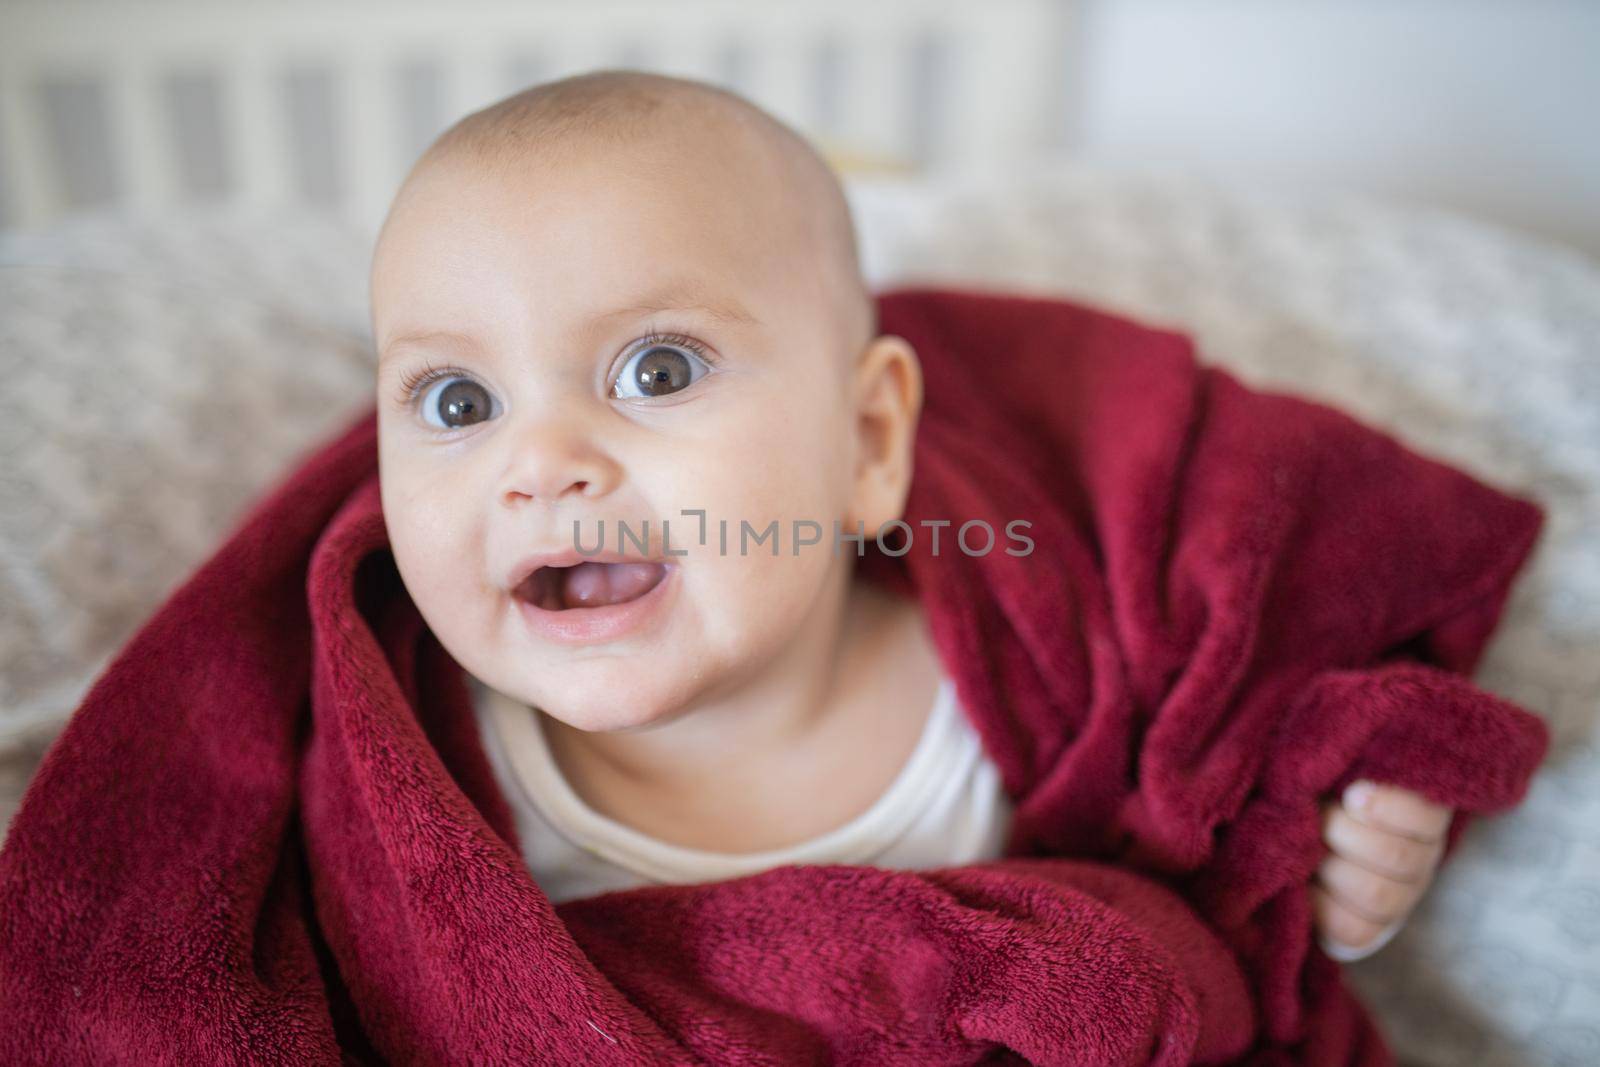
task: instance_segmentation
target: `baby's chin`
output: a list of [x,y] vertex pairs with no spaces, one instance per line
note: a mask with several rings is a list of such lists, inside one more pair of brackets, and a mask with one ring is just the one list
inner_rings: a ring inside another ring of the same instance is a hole
[[557,672],[548,672],[539,685],[530,687],[509,687],[503,690],[510,696],[574,728],[588,732],[642,733],[678,718],[691,706],[694,696],[692,678],[676,679],[658,675],[642,684],[637,663],[593,663],[566,665]]

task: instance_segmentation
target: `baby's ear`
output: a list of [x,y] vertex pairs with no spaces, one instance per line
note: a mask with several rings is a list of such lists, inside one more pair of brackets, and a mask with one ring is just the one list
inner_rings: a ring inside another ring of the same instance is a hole
[[912,345],[899,335],[883,334],[871,340],[857,361],[855,387],[855,479],[851,520],[862,519],[869,535],[883,524],[900,517],[909,488],[916,427],[924,393],[920,364]]

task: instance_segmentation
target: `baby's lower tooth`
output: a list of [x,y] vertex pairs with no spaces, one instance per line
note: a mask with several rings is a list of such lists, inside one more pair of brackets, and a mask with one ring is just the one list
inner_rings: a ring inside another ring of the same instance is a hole
[[592,562],[583,562],[567,570],[562,591],[565,605],[569,607],[597,606],[608,602],[609,585],[606,565]]
[[586,562],[567,569],[563,575],[561,594],[562,602],[568,607],[600,607],[636,599],[649,589],[659,577],[658,565],[650,563],[606,563]]

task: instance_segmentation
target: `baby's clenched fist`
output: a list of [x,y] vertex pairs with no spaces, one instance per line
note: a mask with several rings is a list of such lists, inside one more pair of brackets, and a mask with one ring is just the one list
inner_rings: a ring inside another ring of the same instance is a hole
[[1322,804],[1322,837],[1330,852],[1314,875],[1312,886],[1314,921],[1323,949],[1335,958],[1346,961],[1366,957],[1390,941],[1431,883],[1440,858],[1453,811],[1409,790],[1368,782],[1356,782],[1339,798],[1330,798]]

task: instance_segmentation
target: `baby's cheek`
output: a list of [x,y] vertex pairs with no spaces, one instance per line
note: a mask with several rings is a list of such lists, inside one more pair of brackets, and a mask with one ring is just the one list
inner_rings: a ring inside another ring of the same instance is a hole
[[485,509],[466,506],[462,487],[443,482],[424,464],[395,464],[383,471],[381,489],[384,519],[397,569],[408,593],[432,630],[459,645],[483,640],[481,631],[501,605],[497,576],[491,573],[484,549],[485,531],[477,518]]
[[802,548],[799,556],[793,555],[791,531],[781,522],[777,555],[772,554],[773,538],[757,546],[753,533],[741,540],[737,521],[729,523],[726,554],[721,549],[714,523],[707,547],[690,551],[705,554],[691,560],[685,574],[696,587],[696,607],[710,642],[726,650],[729,656],[742,659],[772,655],[795,634],[822,590],[829,561],[826,543]]
[[[839,459],[814,442],[775,435],[737,438],[736,443],[693,457],[678,455],[671,467],[659,473],[673,482],[673,516],[685,509],[704,509],[708,541],[721,541],[721,523],[725,522],[731,551],[744,523],[749,525],[748,539],[763,534],[776,521],[781,552],[790,552],[791,532],[795,522],[814,522],[830,535],[832,519],[842,518],[842,501],[847,500],[848,482],[841,476]],[[674,518],[674,531],[682,524],[699,531],[697,517]],[[770,553],[770,537],[761,549]]]
[[809,380],[785,379],[781,390],[765,394],[760,402],[740,406],[732,424],[723,425],[720,436],[735,446],[732,452],[755,477],[792,481],[808,477],[830,486],[845,477],[855,418],[825,383]]
[[[830,567],[834,520],[843,520],[849,490],[836,442],[825,431],[823,416],[800,396],[718,413],[717,421],[701,425],[704,437],[677,451],[672,462],[657,472],[671,487],[656,498],[671,519],[673,545],[688,549],[685,577],[694,588],[695,608],[710,644],[741,660],[775,654],[801,625],[821,591]],[[704,509],[705,544],[699,544],[700,518],[680,515],[683,509]],[[798,534],[810,543],[794,552]]]

